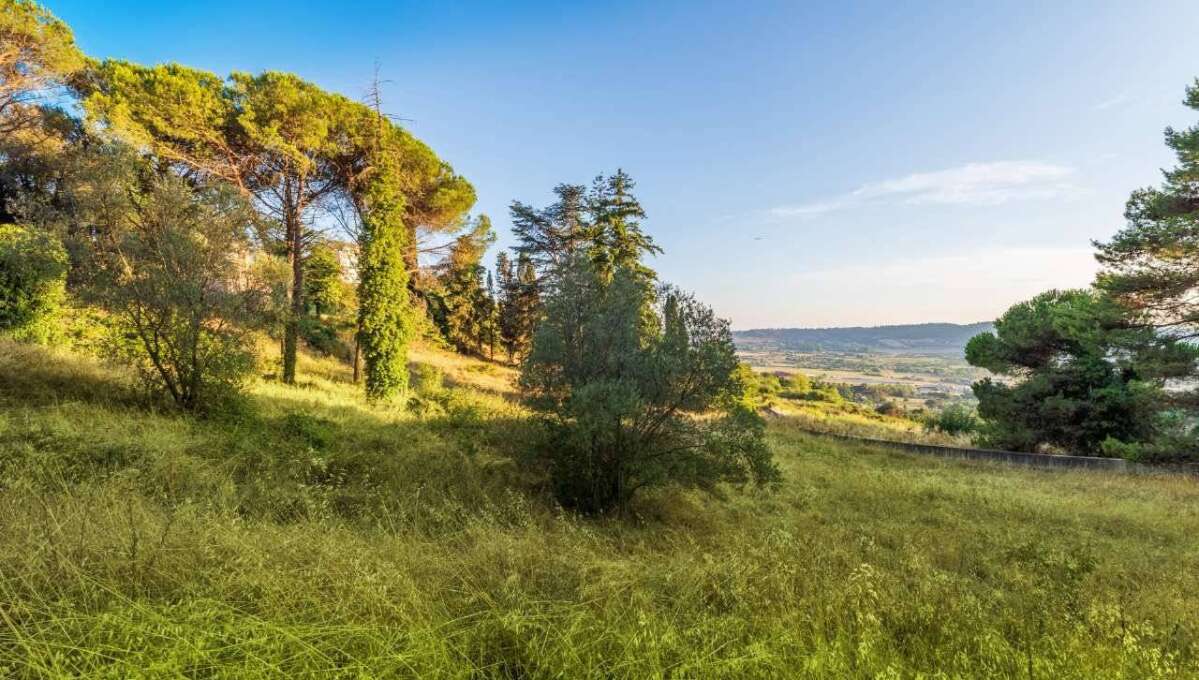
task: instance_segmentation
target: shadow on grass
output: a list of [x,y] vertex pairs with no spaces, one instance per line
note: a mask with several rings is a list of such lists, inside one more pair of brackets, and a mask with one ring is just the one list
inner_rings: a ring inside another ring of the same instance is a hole
[[40,346],[0,340],[0,403],[16,406],[45,406],[74,401],[95,404],[128,406],[145,405],[146,401],[132,386],[130,381],[118,370],[98,360]]

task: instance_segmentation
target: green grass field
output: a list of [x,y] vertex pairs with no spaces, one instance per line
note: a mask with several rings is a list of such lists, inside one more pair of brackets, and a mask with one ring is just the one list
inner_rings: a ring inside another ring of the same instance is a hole
[[675,492],[646,495],[630,519],[584,520],[556,510],[538,483],[513,464],[526,427],[505,389],[509,371],[425,348],[414,359],[445,371],[447,390],[426,389],[418,411],[368,408],[335,363],[305,359],[300,387],[256,384],[247,415],[206,420],[148,413],[108,370],[76,356],[3,343],[0,347],[0,677],[207,678],[235,677],[680,678],[810,677],[815,678],[1183,678],[1199,676],[1199,485],[1188,479],[1031,470],[915,457],[839,444],[804,434],[783,418],[771,420],[771,437],[786,480],[775,492],[731,492],[725,500]]

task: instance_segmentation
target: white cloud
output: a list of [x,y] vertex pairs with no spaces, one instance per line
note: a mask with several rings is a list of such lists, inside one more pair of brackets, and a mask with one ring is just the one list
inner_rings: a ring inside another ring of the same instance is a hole
[[841,196],[798,205],[777,207],[769,211],[773,217],[809,217],[871,203],[894,202],[911,205],[934,204],[992,206],[1018,200],[1041,200],[1070,197],[1080,193],[1080,189],[1071,181],[1076,171],[1070,167],[1037,161],[1001,161],[982,163],[972,163],[944,170],[911,174],[903,177],[867,184]]
[[846,206],[846,202],[841,200],[829,200],[793,206],[783,206],[774,208],[770,211],[771,215],[778,217],[802,217],[813,216],[838,210]]

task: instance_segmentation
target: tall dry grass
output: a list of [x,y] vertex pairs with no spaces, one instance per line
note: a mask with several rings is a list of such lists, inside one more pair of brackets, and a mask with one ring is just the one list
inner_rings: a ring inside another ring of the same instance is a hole
[[783,418],[771,422],[771,438],[786,478],[780,489],[715,499],[689,494],[651,493],[626,520],[582,520],[563,513],[514,464],[523,430],[520,409],[471,375],[494,379],[487,365],[441,354],[446,386],[427,389],[422,412],[364,406],[339,365],[308,360],[301,387],[257,384],[242,416],[204,420],[152,412],[120,398],[119,374],[78,356],[0,345],[0,677],[704,677],[807,677],[1184,678],[1199,675],[1199,489],[1189,480],[1018,469],[905,456],[811,438]]

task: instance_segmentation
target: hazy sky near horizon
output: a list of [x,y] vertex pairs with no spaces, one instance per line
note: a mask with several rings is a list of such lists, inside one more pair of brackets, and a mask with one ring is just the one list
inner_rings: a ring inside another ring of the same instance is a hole
[[637,180],[649,231],[666,250],[652,263],[666,280],[695,292],[738,328],[986,320],[1043,289],[1087,285],[1095,270],[1090,240],[1107,238],[1121,226],[1123,204],[1132,189],[1155,183],[1172,158],[1161,140],[1165,125],[1189,126],[1199,117],[1181,105],[1184,88],[1199,75],[1199,2],[1180,0],[1123,1],[767,2],[299,2],[284,0],[186,2],[47,0],[89,54],[152,63],[175,61],[215,71],[285,69],[353,97],[361,97],[379,63],[387,109],[476,185],[479,211],[493,217],[503,247],[511,244],[507,206],[513,199],[544,206],[557,182],[582,183],[622,166]]

